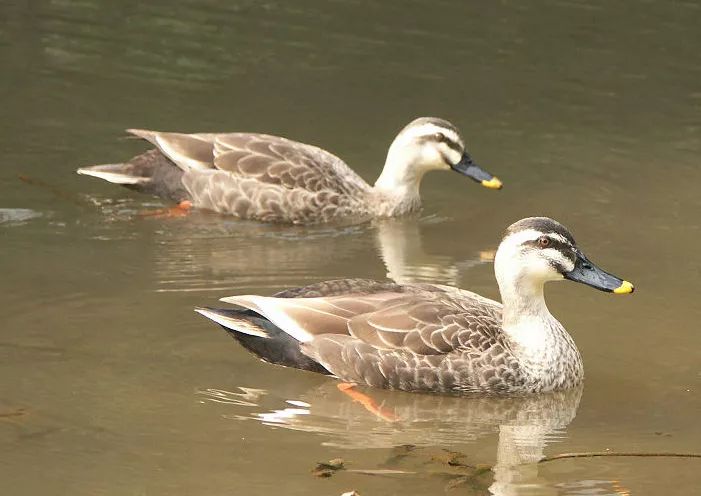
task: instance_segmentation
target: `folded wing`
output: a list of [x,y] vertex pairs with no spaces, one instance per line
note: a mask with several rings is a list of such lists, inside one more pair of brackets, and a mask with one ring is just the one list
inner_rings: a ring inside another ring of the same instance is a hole
[[290,189],[299,188],[313,192],[329,191],[346,194],[367,190],[369,186],[338,157],[317,147],[275,136],[253,133],[197,133],[193,134],[162,132],[129,128],[128,132],[150,142],[179,167],[185,171],[203,171],[211,169],[224,171],[241,180],[252,179],[262,183]]
[[[375,284],[369,285],[354,279],[351,284],[333,280],[324,286],[314,286],[291,293],[284,292],[273,297],[250,295],[230,297],[221,300],[250,309],[267,318],[277,326],[303,343],[310,354],[315,354],[317,345],[325,339],[343,338],[343,342],[360,344],[379,350],[395,351],[414,355],[431,356],[445,355],[457,350],[471,350],[481,352],[495,344],[499,337],[500,304],[470,293],[427,284],[415,285]],[[345,287],[349,292],[339,294]]]
[[151,143],[164,155],[184,171],[195,170],[205,170],[213,168],[214,151],[214,144],[217,135],[212,133],[201,133],[193,134],[162,132],[139,129],[128,129],[127,132]]
[[327,191],[351,195],[359,191],[368,191],[368,185],[338,157],[317,147],[270,135],[245,133],[232,133],[217,136],[214,145],[214,163],[215,167],[243,179],[250,178],[266,184],[272,184],[291,189],[299,188],[312,192]]

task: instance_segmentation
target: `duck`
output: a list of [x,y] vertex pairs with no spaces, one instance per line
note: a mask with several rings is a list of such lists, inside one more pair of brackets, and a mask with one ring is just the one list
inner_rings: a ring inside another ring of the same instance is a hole
[[507,228],[495,254],[494,269],[502,303],[456,287],[427,283],[403,284],[362,279],[333,280],[285,290],[272,296],[244,295],[221,298],[237,308],[196,307],[195,311],[223,327],[246,349],[267,362],[333,376],[348,384],[412,392],[499,395],[540,393],[570,389],[582,383],[584,376],[582,358],[571,336],[547,308],[544,296],[544,284],[551,281],[570,280],[613,294],[633,293],[634,285],[604,271],[588,259],[563,224],[546,217],[530,217],[518,221]]
[[457,128],[445,119],[423,116],[412,121],[400,131],[389,148],[383,170],[372,187],[338,157],[323,149],[277,136],[254,133],[197,133],[191,134],[132,129],[126,131],[156,147],[123,163],[94,165],[77,169],[78,174],[96,177],[142,193],[147,193],[177,204],[185,210],[195,207],[240,218],[268,222],[299,224],[325,223],[345,218],[364,219],[401,216],[418,211],[421,206],[419,187],[425,173],[432,170],[452,170],[466,176],[490,189],[502,189],[502,182],[473,161]]

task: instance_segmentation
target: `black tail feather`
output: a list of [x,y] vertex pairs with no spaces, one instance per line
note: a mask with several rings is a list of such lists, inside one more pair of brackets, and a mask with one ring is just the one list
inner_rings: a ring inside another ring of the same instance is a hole
[[183,171],[158,150],[153,149],[134,157],[127,162],[119,164],[108,164],[85,167],[78,169],[79,174],[94,176],[139,192],[154,195],[167,200],[178,202],[192,199],[189,193],[185,188],[182,182]]
[[324,367],[303,353],[300,348],[300,342],[295,339],[261,315],[251,310],[240,310],[209,308],[202,309],[214,313],[220,316],[244,321],[254,329],[258,329],[269,337],[262,337],[258,335],[248,334],[226,326],[222,324],[219,325],[247,350],[267,362],[274,364],[330,375]]

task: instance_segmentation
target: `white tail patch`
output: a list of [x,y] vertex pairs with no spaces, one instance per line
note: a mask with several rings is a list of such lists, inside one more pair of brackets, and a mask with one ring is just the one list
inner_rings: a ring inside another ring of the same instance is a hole
[[311,333],[304,329],[297,320],[294,319],[286,312],[285,305],[295,306],[293,299],[283,299],[253,295],[243,295],[237,296],[221,298],[220,301],[226,302],[252,310],[262,315],[271,321],[275,325],[288,334],[300,342],[306,342],[310,341],[315,337]]
[[78,174],[96,177],[107,181],[111,183],[120,184],[141,184],[149,181],[149,178],[134,176],[117,172],[115,170],[120,164],[107,164],[101,165],[76,169]]
[[270,336],[258,327],[248,322],[244,319],[230,317],[209,309],[197,307],[193,310],[198,313],[211,320],[229,329],[249,335],[264,338],[269,338]]

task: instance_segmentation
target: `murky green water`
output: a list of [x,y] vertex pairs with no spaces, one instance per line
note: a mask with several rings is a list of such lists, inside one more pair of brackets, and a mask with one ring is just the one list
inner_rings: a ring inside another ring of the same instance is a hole
[[[0,151],[0,309],[0,486],[7,494],[138,495],[203,494],[337,494],[354,489],[364,495],[421,494],[523,494],[692,494],[698,491],[701,462],[692,459],[628,458],[572,459],[534,465],[541,456],[576,451],[701,451],[701,343],[699,302],[701,185],[701,7],[695,2],[625,1],[449,2],[256,2],[252,1],[110,2],[56,0],[0,2]],[[614,297],[574,284],[551,285],[548,307],[572,333],[585,359],[585,390],[529,400],[483,401],[368,391],[398,422],[382,420],[338,392],[329,378],[267,366],[248,355],[220,330],[192,312],[192,307],[237,293],[270,293],[282,287],[337,277],[385,277],[456,284],[496,298],[491,263],[480,260],[480,252],[495,248],[503,228],[516,219],[539,213],[567,224],[595,262],[637,284],[633,297]],[[172,219],[138,217],[161,203],[73,173],[79,165],[123,159],[145,148],[140,142],[119,140],[126,127],[190,131],[263,131],[321,145],[341,156],[370,181],[376,177],[394,133],[413,117],[429,114],[449,118],[463,130],[474,158],[503,179],[507,187],[497,194],[445,173],[429,176],[423,186],[425,211],[417,218],[349,227],[287,228],[235,221],[203,213]],[[317,461],[343,457],[349,469],[395,469],[413,473],[374,476],[345,471],[323,480],[309,474]],[[445,449],[463,453],[462,463],[496,465],[493,473],[471,478],[445,463]]]

